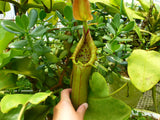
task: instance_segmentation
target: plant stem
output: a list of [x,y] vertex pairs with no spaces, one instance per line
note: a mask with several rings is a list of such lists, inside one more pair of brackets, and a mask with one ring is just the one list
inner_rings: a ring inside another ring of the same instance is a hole
[[156,96],[156,84],[152,89],[152,95],[153,101],[155,108],[155,109],[158,114],[158,106]]
[[51,88],[50,89],[51,91],[54,90],[59,87],[63,86],[63,78],[65,75],[66,71],[65,71],[69,63],[70,59],[68,58],[66,58],[66,64],[63,70],[60,74],[60,76],[58,84],[57,84]]
[[53,0],[50,0],[50,11],[52,11],[52,3],[53,5],[52,1]]
[[52,94],[54,95],[55,94],[60,92],[61,91],[63,90],[61,89],[56,89],[58,90],[54,90]]
[[148,34],[152,35],[154,34],[148,31],[144,30],[141,29],[140,31],[145,33],[149,33]]
[[134,4],[134,0],[132,0],[131,9],[133,9]]
[[104,99],[109,97],[117,93],[126,86],[128,85],[128,82],[126,83],[121,87],[112,93],[107,96],[98,98],[97,98],[96,97],[91,99],[95,99]]
[[87,21],[83,21],[83,25],[85,33],[87,32],[88,28]]
[[42,5],[36,4],[27,4],[24,6],[28,9],[29,8],[39,8],[43,9],[44,7]]
[[50,89],[51,91],[63,85],[63,79],[65,72],[65,70],[63,70],[59,79],[59,80],[58,84],[57,84],[51,88]]
[[22,120],[23,115],[26,107],[29,103],[27,101],[27,103],[23,105],[22,109],[20,111],[18,118],[18,120]]
[[115,91],[108,96],[111,96],[117,93],[122,89],[128,84],[128,82],[126,83],[120,88]]
[[33,46],[32,41],[28,33],[27,33],[26,37],[27,35],[27,39],[31,48],[32,52],[33,50]]

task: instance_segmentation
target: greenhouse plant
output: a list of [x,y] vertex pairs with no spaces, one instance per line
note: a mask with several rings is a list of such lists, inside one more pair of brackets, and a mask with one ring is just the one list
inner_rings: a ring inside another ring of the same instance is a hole
[[133,0],[131,4],[126,3],[122,0],[45,0],[0,0],[0,8],[1,14],[6,14],[10,9],[10,3],[12,3],[16,9],[16,16],[14,20],[0,20],[0,120],[52,120],[54,115],[53,110],[54,106],[56,106],[60,99],[60,94],[63,89],[72,87],[71,100],[74,107],[76,110],[82,103],[87,102],[89,106],[85,114],[84,120],[130,120],[131,111],[135,108],[144,92],[152,89],[152,96],[154,103],[154,111],[159,113],[159,103],[156,98],[156,85],[160,79],[160,46],[160,5],[154,3],[153,0],[137,0],[138,4]]

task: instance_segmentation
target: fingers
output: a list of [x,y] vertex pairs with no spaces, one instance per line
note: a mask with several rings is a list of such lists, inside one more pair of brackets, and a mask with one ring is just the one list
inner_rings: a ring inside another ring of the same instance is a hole
[[59,103],[54,107],[54,113],[55,113],[64,109],[66,106],[71,105],[70,95],[71,89],[65,89],[61,91],[61,99]]
[[64,89],[61,93],[61,101],[64,101],[71,102],[70,98],[70,94],[72,90],[73,89],[67,88],[69,89]]
[[81,120],[83,120],[85,113],[88,107],[88,104],[86,103],[84,103],[78,107],[77,112],[81,118]]

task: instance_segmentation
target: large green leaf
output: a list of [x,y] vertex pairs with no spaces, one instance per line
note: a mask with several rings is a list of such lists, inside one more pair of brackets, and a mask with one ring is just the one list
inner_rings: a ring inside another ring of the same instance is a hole
[[45,18],[46,21],[53,24],[54,25],[58,22],[58,18],[55,11],[51,11],[50,13],[47,13],[47,16]]
[[[29,77],[34,79],[35,84],[37,84],[39,88],[43,88],[42,83],[44,82],[45,78],[45,74],[43,70],[42,69],[38,69],[39,65],[40,64],[37,64],[33,63],[32,59],[25,57],[26,58],[22,57],[12,59],[12,57],[10,58],[11,57],[7,57],[3,59],[7,61],[2,62],[3,67],[5,65],[7,64],[7,68],[9,69],[6,69],[0,71],[1,72],[5,72],[7,75],[7,73],[10,74],[8,73],[16,74],[20,74],[24,75],[29,76]],[[10,61],[10,64],[8,64],[6,63],[9,63]]]
[[130,106],[134,108],[136,107],[138,103],[141,96],[142,96],[142,92],[141,92],[136,88],[134,86],[131,82],[129,78],[127,77],[122,77],[124,76],[119,77],[117,74],[112,72],[110,77],[112,77],[113,81],[113,83],[109,85],[110,93],[112,93],[119,89],[127,83],[127,85],[120,90],[120,91],[113,95],[113,97],[121,100]]
[[38,104],[46,100],[52,93],[52,92],[47,93],[43,92],[40,92],[33,95],[29,94],[17,94],[7,95],[2,98],[1,103],[1,110],[3,113],[7,113],[8,112],[14,108],[17,108],[19,104],[20,105],[24,105],[23,106],[27,104],[27,103]]
[[17,25],[17,24],[12,21],[8,20],[5,20],[1,22],[2,27],[6,30],[12,33],[19,34],[24,34],[25,33],[24,29],[23,29]]
[[11,44],[10,43],[8,47],[11,48],[21,49],[25,48],[28,44],[28,41],[26,40],[22,40],[13,42]]
[[52,94],[52,92],[44,93],[46,92],[40,92],[35,94],[27,101],[33,104],[38,104],[44,101],[45,101],[46,98]]
[[[121,3],[122,0],[88,0],[91,2],[96,3],[96,5],[100,8],[102,8],[112,15],[117,14],[115,13],[120,13],[120,9]],[[138,12],[127,7],[124,8],[124,4],[122,2],[123,6],[122,7],[123,15],[127,15],[128,16],[127,14],[131,14],[133,18],[140,19],[145,19],[142,17],[142,13],[140,12]]]
[[11,49],[11,50],[5,53],[0,54],[0,68],[4,67],[5,65],[9,63],[12,58],[19,57],[23,57],[24,55],[23,51],[14,49]]
[[45,56],[49,64],[50,63],[55,63],[59,62],[60,59],[55,55],[54,54],[46,53]]
[[36,9],[32,9],[29,14],[29,23],[28,27],[29,29],[33,27],[36,23],[38,18],[38,13]]
[[[44,105],[38,105],[34,106],[24,112],[24,120],[45,120],[47,112],[48,112],[49,108],[48,106]],[[22,107],[22,105],[19,105],[18,107],[11,110],[7,113],[5,113],[5,114],[0,111],[0,120],[18,120],[18,119],[20,112],[20,111]]]
[[61,21],[62,24],[66,26],[68,21],[67,20],[63,18],[62,14],[58,11],[56,11],[56,14]]
[[0,1],[0,11],[5,12],[9,11],[10,10],[10,6],[8,2]]
[[11,51],[8,52],[0,54],[0,68],[1,68],[10,61],[11,57],[10,58],[11,52]]
[[48,106],[44,105],[39,105],[35,106],[30,109],[26,111],[25,110],[24,116],[24,120],[45,120],[46,116],[47,113],[49,109],[48,110]]
[[16,1],[19,2],[21,4],[25,4],[29,1],[27,0],[20,0]]
[[20,27],[25,30],[27,30],[27,29],[29,22],[29,18],[24,14],[21,16],[16,16],[16,24]]
[[128,32],[132,30],[135,24],[135,22],[133,21],[131,21],[121,30],[124,31]]
[[88,99],[89,109],[88,107],[87,111],[85,115],[85,119],[83,120],[125,120],[129,117],[131,113],[131,109],[123,102],[117,99],[110,97],[106,98],[100,99]]
[[[115,6],[112,5],[113,5],[106,1],[105,2],[100,2],[101,0],[96,0],[96,1],[93,0],[90,0],[91,2],[96,2],[96,4],[100,9],[105,9],[105,11],[107,11],[109,13],[113,15],[117,13],[120,13],[119,8]],[[97,1],[97,2],[96,2]]]
[[109,95],[109,91],[108,86],[105,79],[100,73],[96,72],[95,71],[92,75],[92,81],[91,79],[89,83],[90,87],[90,90],[91,88],[90,94],[92,94],[92,96],[97,97],[107,97]]
[[48,29],[41,25],[37,27],[31,32],[31,34],[30,35],[34,37],[43,36],[44,33],[47,32]]
[[116,32],[114,28],[113,28],[111,24],[107,23],[107,27],[108,31],[114,35],[116,34]]
[[34,64],[32,60],[26,57],[27,58],[23,58],[13,59],[10,63],[10,69],[8,69],[2,70],[8,73],[21,74],[29,76],[38,80],[44,81],[42,80],[46,79],[44,78],[45,76],[43,72],[43,71],[37,69],[38,65],[39,66],[38,64]]
[[13,109],[7,113],[5,113],[5,114],[0,111],[0,120],[18,120],[18,118],[20,111],[22,107],[22,105],[17,106],[19,107]]
[[150,1],[152,0],[138,0],[143,8],[146,12],[149,12],[150,6],[151,6]]
[[8,88],[11,88],[16,86],[17,75],[11,74],[9,74],[3,71],[0,71],[0,90]]
[[72,7],[70,6],[66,6],[64,9],[64,15],[67,19],[67,20],[71,21],[73,18],[73,14]]
[[1,111],[4,113],[6,113],[10,111],[11,109],[19,107],[17,106],[19,105],[23,105],[27,103],[28,99],[32,97],[32,95],[22,94],[16,94],[12,95],[7,95],[2,98],[1,103]]
[[7,30],[4,30],[0,25],[0,55],[3,51],[4,50],[5,50],[9,43],[10,42],[11,42],[14,37],[14,34],[6,31]]
[[159,53],[155,51],[136,50],[135,50],[134,50],[131,55],[128,59],[128,73],[130,77],[131,81],[136,88],[143,92],[144,92],[152,88],[160,79],[160,53]]
[[43,2],[44,5],[49,9],[51,9],[51,5],[53,8],[54,2],[56,0],[41,0],[41,4]]
[[152,36],[150,40],[150,44],[151,46],[158,42],[159,40],[160,42],[160,35],[153,34],[150,36]]
[[39,14],[40,21],[41,20],[43,20],[47,15],[47,13],[43,10],[41,10]]
[[99,41],[96,41],[95,39],[94,44],[95,44],[97,48],[102,47],[106,46],[105,45],[103,42]]
[[55,11],[57,10],[58,11],[62,14],[63,14],[65,6],[66,6],[66,2],[65,4],[64,0],[55,0],[55,1],[52,7],[52,10]]
[[118,14],[115,14],[113,20],[112,19],[112,24],[118,29],[119,28],[121,24],[120,21],[121,17],[120,14],[116,13]]
[[146,18],[144,17],[142,16],[146,13],[144,12],[141,11],[141,12],[134,10],[133,10],[130,8],[126,7],[127,14],[133,15],[131,16],[135,19],[145,20],[144,19]]
[[109,0],[109,2],[115,6],[120,5],[121,4],[121,0]]
[[85,115],[85,120],[123,120],[129,117],[131,112],[131,110],[129,106],[128,106],[123,102],[117,99],[113,98],[109,96],[108,95],[108,87],[106,82],[104,78],[100,74],[96,72],[97,73],[93,73],[92,78],[92,80],[90,80],[90,90],[88,100],[89,107]]

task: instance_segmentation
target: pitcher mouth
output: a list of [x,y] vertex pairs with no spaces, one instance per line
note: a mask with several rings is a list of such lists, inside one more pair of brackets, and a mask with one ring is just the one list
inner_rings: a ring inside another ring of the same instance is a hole
[[94,43],[90,34],[90,32],[88,28],[86,32],[83,28],[83,30],[84,32],[81,39],[77,45],[77,46],[71,58],[74,64],[79,64],[83,66],[85,66],[92,65],[96,59],[96,51],[97,49]]

